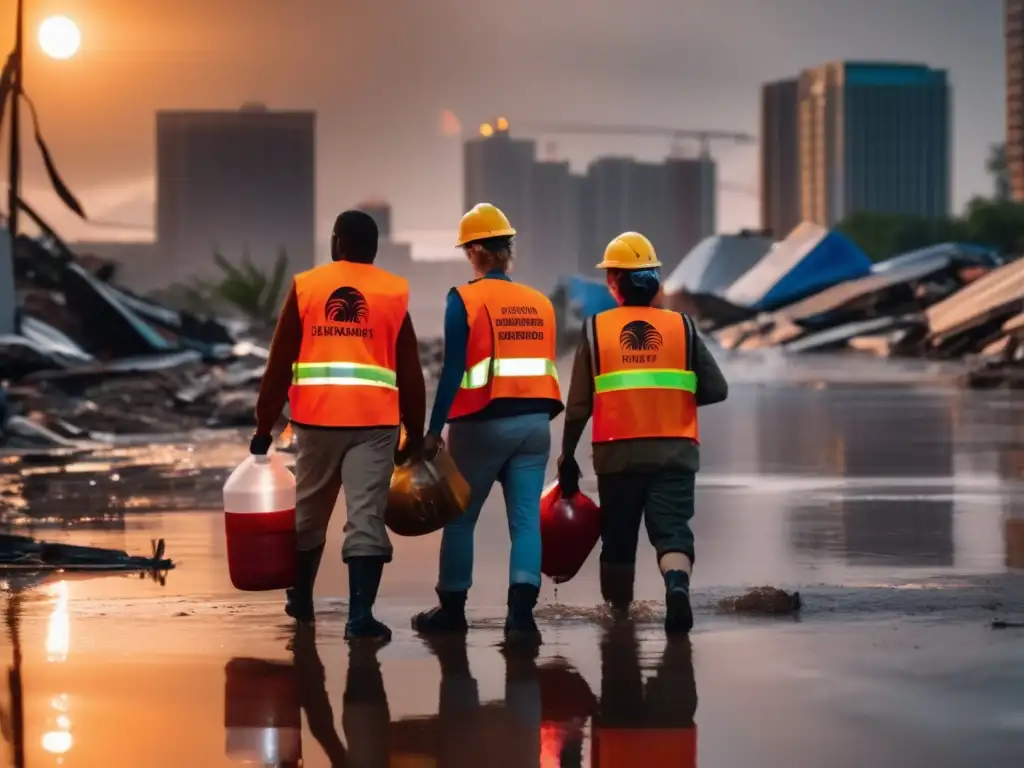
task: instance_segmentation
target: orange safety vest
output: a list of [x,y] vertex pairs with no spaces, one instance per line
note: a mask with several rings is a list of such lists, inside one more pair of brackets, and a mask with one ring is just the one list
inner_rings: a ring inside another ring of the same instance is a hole
[[409,284],[407,280],[372,265],[338,261],[303,272],[295,277],[295,287],[303,332],[299,356],[293,367],[293,379],[289,394],[291,419],[299,424],[327,427],[362,427],[395,426],[399,425],[399,407],[396,371],[396,350],[398,335],[408,310]]
[[461,384],[448,416],[453,419],[480,411],[493,400],[511,398],[549,399],[561,402],[556,366],[556,325],[553,305],[543,294],[527,286],[500,279],[479,279],[456,288],[465,305],[469,327],[466,367]]
[[599,313],[591,319],[590,336],[594,381],[593,442],[600,443],[643,438],[684,438],[699,441],[696,396],[697,380],[690,363],[695,332],[691,321],[680,313],[649,307],[620,307]]

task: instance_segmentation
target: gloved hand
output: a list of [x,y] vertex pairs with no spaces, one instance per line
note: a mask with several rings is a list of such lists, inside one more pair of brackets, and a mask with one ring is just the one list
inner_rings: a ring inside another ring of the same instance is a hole
[[271,434],[262,435],[254,433],[250,440],[249,451],[251,455],[260,456],[266,455],[273,442],[273,438]]
[[562,455],[558,460],[558,478],[560,490],[564,499],[572,496],[579,491],[579,481],[581,474],[581,470],[574,457]]
[[439,435],[428,432],[423,439],[422,448],[422,454],[426,460],[432,460],[437,454],[440,448],[443,447],[443,440]]

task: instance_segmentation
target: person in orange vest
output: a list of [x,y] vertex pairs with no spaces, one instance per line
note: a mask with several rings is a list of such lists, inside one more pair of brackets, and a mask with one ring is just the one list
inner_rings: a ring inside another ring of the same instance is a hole
[[439,606],[414,616],[412,625],[419,633],[468,631],[464,605],[472,582],[475,526],[482,507],[495,481],[502,483],[511,541],[506,638],[536,641],[540,638],[533,615],[541,581],[541,551],[539,506],[550,449],[549,422],[563,410],[555,363],[556,330],[553,304],[540,292],[511,280],[512,242],[515,232],[506,216],[494,206],[483,202],[465,214],[460,223],[458,240],[473,268],[475,279],[450,291],[445,316],[445,353],[424,449],[427,456],[440,444],[442,430],[449,421],[450,454],[472,490],[467,512],[444,528],[437,587]]
[[331,242],[332,262],[298,274],[278,320],[256,407],[256,430],[249,447],[253,454],[266,454],[272,442],[271,432],[288,400],[291,421],[299,442],[296,463],[297,500],[296,517],[299,570],[296,586],[287,593],[286,613],[299,621],[313,621],[313,587],[323,551],[330,518],[340,490],[344,490],[347,519],[342,555],[349,572],[350,605],[345,632],[347,639],[390,640],[391,630],[372,616],[384,565],[392,559],[392,548],[383,518],[401,424],[408,435],[405,451],[414,452],[421,447],[425,414],[425,388],[415,332],[408,313],[409,281],[374,266],[379,230],[369,214],[347,210],[336,219]]
[[606,270],[608,287],[619,306],[590,317],[585,323],[576,354],[568,397],[558,478],[564,495],[579,489],[580,470],[573,454],[592,415],[593,459],[602,511],[600,584],[603,598],[620,614],[627,612],[632,601],[639,528],[643,518],[666,584],[666,631],[688,633],[694,624],[688,591],[694,558],[694,538],[690,526],[694,511],[695,474],[699,467],[698,407],[724,401],[729,393],[725,378],[697,333],[692,319],[680,313],[653,307],[660,290],[660,262],[650,241],[640,233],[627,232],[611,240],[598,267]]
[[694,768],[697,764],[697,730],[695,721],[698,699],[690,639],[687,635],[668,638],[655,672],[645,682],[635,625],[630,620],[610,625],[601,639],[601,682],[600,701],[592,722],[591,768],[631,768],[635,766],[672,766],[676,768]]

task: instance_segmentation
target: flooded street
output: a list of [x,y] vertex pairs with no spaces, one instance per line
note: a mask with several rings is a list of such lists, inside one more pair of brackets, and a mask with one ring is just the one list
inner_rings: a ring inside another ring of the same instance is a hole
[[[694,592],[697,625],[690,643],[666,643],[659,624],[662,587],[650,545],[640,547],[635,624],[609,628],[599,608],[596,551],[576,579],[555,591],[546,583],[538,613],[545,642],[537,659],[505,658],[499,649],[508,567],[507,527],[498,492],[480,517],[469,643],[428,646],[408,628],[411,613],[432,604],[439,536],[396,540],[395,562],[386,569],[378,615],[395,629],[395,641],[377,654],[349,651],[342,639],[347,585],[340,557],[326,557],[319,576],[317,636],[295,635],[278,593],[240,594],[228,583],[222,518],[216,511],[222,478],[243,455],[245,444],[205,438],[192,448],[125,449],[103,459],[48,459],[0,464],[0,503],[20,534],[149,554],[152,539],[164,538],[176,566],[162,584],[150,577],[49,578],[41,583],[9,585],[0,664],[11,667],[10,685],[0,685],[0,766],[218,766],[237,765],[470,766],[677,765],[689,753],[703,766],[1015,765],[1024,750],[1024,629],[992,630],[993,619],[1024,621],[1024,401],[1005,394],[958,391],[941,385],[760,383],[738,370],[729,402],[703,411]],[[801,619],[739,617],[720,613],[717,601],[761,584],[800,590],[805,607]],[[343,509],[337,509],[327,552],[339,552]],[[590,472],[583,490],[597,486]]]

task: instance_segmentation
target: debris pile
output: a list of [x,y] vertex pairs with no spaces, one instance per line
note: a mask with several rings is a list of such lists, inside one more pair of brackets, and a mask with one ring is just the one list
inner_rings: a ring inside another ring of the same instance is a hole
[[[970,386],[1021,386],[1024,382],[1024,260],[1005,263],[999,254],[977,245],[947,243],[903,254],[872,265],[860,249],[840,233],[805,223],[796,228],[788,237],[759,253],[761,238],[717,237],[700,244],[665,282],[664,306],[687,312],[726,350],[743,351],[773,347],[788,353],[851,350],[887,357],[920,357],[937,360],[970,359],[974,367],[964,380]],[[713,280],[707,276],[710,254],[734,268],[726,280],[726,265],[719,266]]]
[[[254,323],[203,316],[171,308],[116,286],[114,266],[93,258],[76,256],[54,236],[38,240],[20,236],[16,244],[14,262],[19,308],[16,334],[0,336],[0,446],[18,448],[36,446],[69,446],[106,436],[183,434],[196,428],[251,427],[259,383],[267,360],[270,329]],[[419,346],[426,376],[436,379],[443,357],[443,342],[424,339]]]

